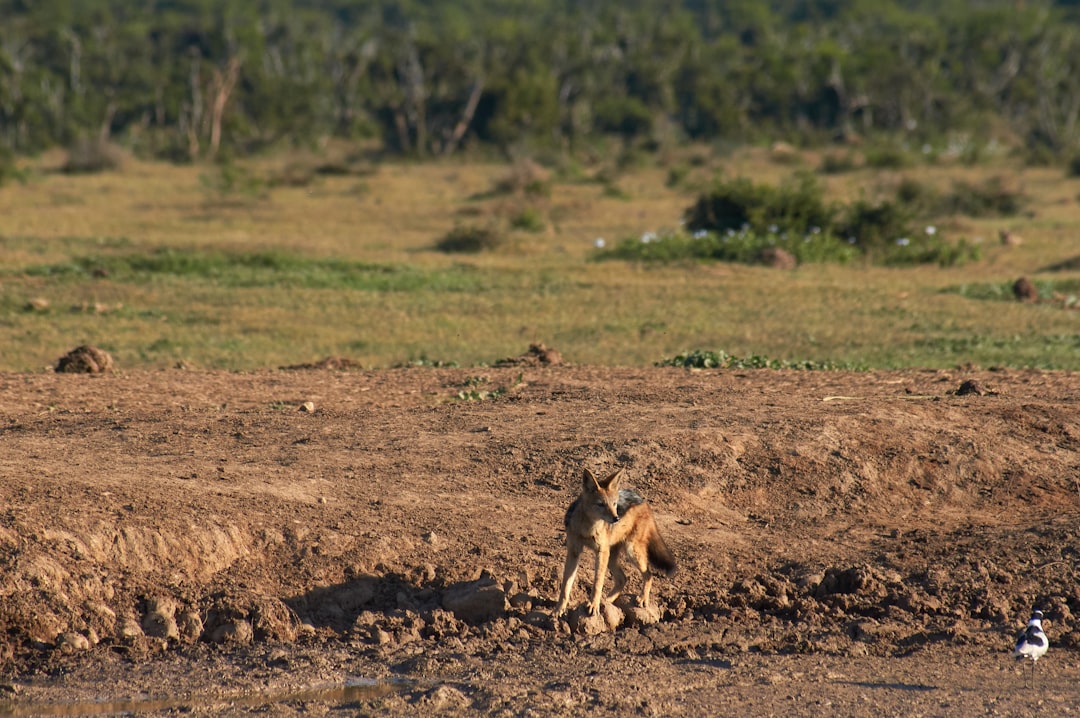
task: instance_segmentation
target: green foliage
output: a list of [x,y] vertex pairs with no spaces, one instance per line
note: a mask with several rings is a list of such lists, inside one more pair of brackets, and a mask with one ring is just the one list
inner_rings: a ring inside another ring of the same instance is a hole
[[827,153],[823,156],[819,171],[824,174],[839,174],[852,171],[857,168],[858,164],[852,152],[838,152],[835,151]]
[[223,203],[243,203],[267,198],[267,182],[256,173],[232,161],[224,161],[215,165],[213,170],[200,174],[199,180],[209,201]]
[[[955,294],[969,299],[1014,302],[1016,298],[1013,289],[1013,282],[1003,282],[1001,283],[968,283],[944,288],[941,292],[949,294]],[[1036,278],[1032,280],[1040,298],[1044,300],[1057,298],[1061,305],[1067,308],[1074,308],[1078,306],[1078,296],[1080,296],[1080,279],[1057,279]]]
[[319,289],[347,289],[386,292],[427,290],[457,292],[474,292],[484,288],[481,279],[474,271],[462,266],[428,272],[409,265],[375,264],[334,259],[315,259],[281,251],[233,253],[216,250],[181,250],[164,248],[149,253],[103,254],[76,258],[66,263],[33,266],[21,269],[18,273],[26,276],[75,280],[95,278],[119,282],[154,282],[169,278],[203,281],[224,287],[243,288],[270,287],[297,287]]
[[746,357],[732,356],[723,351],[693,350],[656,362],[656,366],[667,366],[704,369],[785,369],[808,370],[865,370],[865,367],[824,361],[792,361],[773,359],[757,355]]
[[962,214],[973,217],[1002,216],[1014,216],[1021,212],[1027,200],[1022,188],[1004,176],[994,176],[980,183],[956,182],[950,194],[942,200],[940,209],[942,213],[951,213]]
[[759,263],[766,258],[768,249],[779,248],[789,252],[799,263],[818,262],[846,263],[859,255],[854,248],[830,235],[818,232],[799,236],[777,231],[758,233],[740,229],[720,233],[699,230],[691,234],[682,232],[662,234],[646,233],[639,237],[624,238],[611,248],[598,251],[596,259],[618,259],[631,261],[664,263],[707,260],[742,263]]
[[27,172],[19,168],[16,162],[15,153],[2,145],[0,145],[0,187],[12,180],[25,183],[27,179]]
[[[228,150],[238,157],[278,146],[311,145],[327,137],[378,140],[382,149],[415,156],[446,155],[484,143],[503,151],[525,142],[578,150],[602,134],[654,149],[682,137],[725,143],[780,138],[801,140],[859,133],[867,139],[866,164],[884,169],[909,166],[924,141],[944,145],[951,133],[980,138],[988,126],[1002,125],[1034,152],[1052,156],[1075,147],[1080,136],[1073,109],[1080,92],[1080,35],[1071,3],[980,2],[976,7],[884,0],[870,9],[866,3],[713,3],[691,2],[575,3],[478,0],[443,2],[357,3],[353,0],[192,2],[151,3],[113,0],[104,11],[100,3],[7,2],[2,13],[7,40],[0,49],[0,144],[21,153],[68,145],[74,137],[112,137],[138,152],[180,161],[206,159]],[[965,162],[981,161],[988,143],[969,140],[943,154]]]
[[462,390],[457,393],[457,397],[464,402],[482,402],[490,398],[498,398],[507,392],[507,388],[502,387],[487,389],[490,381],[487,377],[470,377],[464,381]]
[[877,169],[903,169],[914,163],[909,153],[904,149],[893,144],[880,144],[867,149],[865,153],[866,166]]
[[1080,154],[1074,154],[1067,164],[1066,176],[1072,178],[1080,177]]
[[422,354],[419,358],[400,363],[393,365],[393,368],[455,368],[459,366],[458,362],[453,361],[433,360]]
[[526,207],[509,219],[512,228],[530,232],[539,232],[543,231],[545,227],[545,223],[541,214],[538,210],[532,207]]
[[821,186],[810,173],[800,173],[779,187],[766,184],[757,184],[746,178],[737,178],[729,181],[719,180],[711,190],[685,212],[685,225],[689,231],[707,230],[719,232],[750,231],[757,234],[786,232],[797,235],[804,235],[831,226],[837,211],[836,207],[826,202]]
[[476,253],[495,250],[504,244],[504,237],[496,228],[472,225],[460,225],[455,227],[443,237],[437,241],[435,248],[439,251],[449,253]]
[[648,233],[639,238],[626,238],[610,249],[601,251],[597,257],[657,262],[707,259],[749,263],[762,261],[770,248],[782,249],[800,262],[847,262],[859,257],[888,266],[933,263],[948,266],[979,258],[978,248],[965,242],[948,243],[933,225],[918,226],[914,207],[925,198],[916,185],[901,184],[902,196],[908,201],[859,199],[847,206],[826,202],[822,187],[811,175],[803,173],[780,186],[755,183],[745,178],[717,182],[709,193],[702,196],[685,212],[687,232],[670,233],[659,236]]

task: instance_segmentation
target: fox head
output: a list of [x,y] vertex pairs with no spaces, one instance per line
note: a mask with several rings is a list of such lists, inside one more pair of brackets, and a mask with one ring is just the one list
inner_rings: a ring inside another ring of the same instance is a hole
[[589,512],[597,515],[609,523],[614,523],[618,521],[619,484],[623,475],[623,469],[620,468],[602,480],[597,479],[590,470],[585,468],[583,474],[582,496],[585,502],[585,507]]

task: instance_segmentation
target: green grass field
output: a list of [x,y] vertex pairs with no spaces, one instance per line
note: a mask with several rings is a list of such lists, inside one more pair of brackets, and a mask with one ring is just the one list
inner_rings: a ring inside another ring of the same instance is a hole
[[[545,342],[575,364],[646,366],[692,349],[871,368],[975,365],[1080,369],[1080,245],[1080,181],[1055,168],[1024,169],[1004,162],[976,167],[942,164],[887,171],[862,170],[821,176],[835,198],[847,198],[912,177],[932,187],[1007,175],[1029,200],[1023,213],[1010,217],[943,216],[935,220],[953,236],[980,244],[981,260],[953,267],[886,268],[861,264],[805,264],[794,270],[716,263],[645,264],[597,260],[594,242],[678,229],[683,212],[715,173],[775,183],[801,166],[815,168],[819,157],[773,162],[766,151],[749,150],[721,158],[699,148],[672,183],[671,164],[630,169],[596,182],[589,168],[553,174],[544,191],[514,190],[515,168],[493,164],[378,164],[326,175],[307,170],[318,157],[270,158],[224,172],[213,166],[178,167],[128,161],[115,173],[72,177],[55,171],[63,157],[52,153],[26,164],[27,182],[0,186],[0,371],[40,371],[76,345],[90,343],[112,352],[120,369],[140,367],[267,368],[342,355],[369,367],[387,367],[421,359],[475,366],[523,353],[531,342]],[[494,228],[501,244],[473,255],[437,252],[435,244],[457,226]],[[1012,299],[1011,283],[1023,274],[1034,280],[1045,301],[1025,304]],[[1023,237],[1020,246],[1003,246],[997,237],[1004,226]]]

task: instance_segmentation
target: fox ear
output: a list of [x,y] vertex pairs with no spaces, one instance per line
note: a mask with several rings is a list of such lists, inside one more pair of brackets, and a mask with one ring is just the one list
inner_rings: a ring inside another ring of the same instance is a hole
[[588,490],[592,490],[594,491],[600,488],[600,484],[592,472],[588,468],[584,468],[582,480],[583,489]]
[[619,468],[607,477],[601,482],[599,484],[602,488],[609,491],[617,488],[623,476],[624,472],[624,468]]

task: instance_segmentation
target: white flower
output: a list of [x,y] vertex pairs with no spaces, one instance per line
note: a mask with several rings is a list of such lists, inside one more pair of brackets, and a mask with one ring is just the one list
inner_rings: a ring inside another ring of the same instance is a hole
[[641,243],[648,243],[658,238],[655,232],[648,231],[648,232],[643,233],[640,239]]
[[708,232],[703,229],[699,229],[694,232],[692,236],[696,239],[702,239],[708,236]]
[[930,236],[932,236],[936,234],[936,227],[932,225],[930,225],[925,228],[925,233]]
[[896,244],[899,246],[908,246],[910,243],[910,239],[903,237],[896,240]]
[[595,248],[600,249],[604,248],[606,244],[605,239],[601,237],[597,237],[593,243]]
[[771,233],[775,234],[778,230],[778,226],[776,224],[772,224],[768,226],[768,231]]

